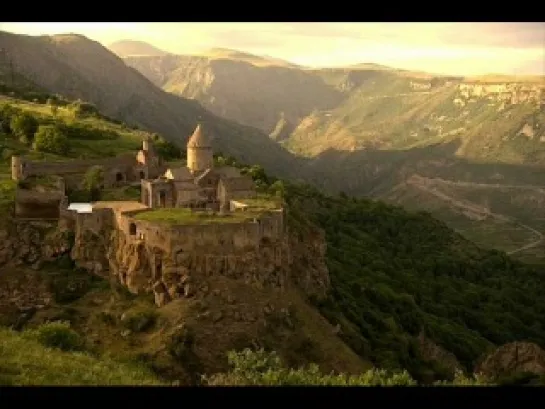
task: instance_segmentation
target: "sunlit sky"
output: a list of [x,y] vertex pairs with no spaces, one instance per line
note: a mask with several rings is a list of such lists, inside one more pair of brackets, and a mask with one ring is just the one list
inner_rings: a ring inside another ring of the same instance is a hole
[[164,50],[175,54],[196,53],[209,48],[220,47],[235,49],[259,55],[267,55],[303,65],[316,67],[339,66],[370,62],[408,69],[463,75],[475,75],[488,73],[521,74],[545,74],[545,23],[0,23],[0,30],[29,35],[76,33],[84,35],[107,46],[117,40],[135,40],[144,41]]

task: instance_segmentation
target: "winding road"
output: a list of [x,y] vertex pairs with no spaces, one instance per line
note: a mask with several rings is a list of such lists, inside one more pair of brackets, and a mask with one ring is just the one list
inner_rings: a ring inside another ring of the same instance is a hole
[[500,188],[504,187],[521,188],[530,188],[543,190],[543,186],[514,186],[483,184],[464,182],[459,183],[436,178],[426,178],[418,175],[414,175],[405,182],[410,185],[435,196],[442,200],[447,202],[454,206],[471,213],[480,215],[483,217],[492,217],[502,221],[512,222],[518,226],[527,230],[537,236],[536,240],[506,253],[510,255],[529,249],[533,248],[539,245],[543,242],[544,236],[541,232],[512,218],[499,213],[495,213],[484,207],[472,202],[459,200],[440,191],[430,185],[434,182],[444,183],[450,185],[481,187],[495,187]]

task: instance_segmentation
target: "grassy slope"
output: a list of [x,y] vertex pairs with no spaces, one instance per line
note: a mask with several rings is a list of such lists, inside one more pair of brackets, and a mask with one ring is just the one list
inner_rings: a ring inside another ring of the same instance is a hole
[[2,357],[0,365],[0,384],[26,386],[24,385],[41,386],[56,385],[60,386],[95,385],[113,386],[118,385],[160,385],[161,383],[149,370],[133,365],[118,362],[104,358],[97,358],[85,353],[67,352],[56,349],[46,348],[37,341],[26,337],[20,333],[0,327],[0,356]]
[[70,160],[83,158],[85,159],[111,157],[132,151],[136,153],[141,146],[143,137],[151,134],[137,130],[133,130],[124,125],[111,122],[97,117],[81,118],[75,118],[69,108],[59,106],[57,116],[53,116],[49,105],[31,102],[0,95],[0,106],[9,105],[33,116],[42,124],[53,123],[63,124],[92,130],[94,136],[90,138],[83,134],[76,131],[69,139],[70,151],[65,157],[53,154],[34,151],[27,145],[20,142],[11,135],[0,134],[1,159],[0,164],[0,178],[6,179],[10,177],[11,154],[22,154],[33,160]]

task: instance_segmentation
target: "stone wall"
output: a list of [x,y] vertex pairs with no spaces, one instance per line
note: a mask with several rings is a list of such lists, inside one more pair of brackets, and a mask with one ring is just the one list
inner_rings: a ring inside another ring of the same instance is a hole
[[235,223],[188,225],[179,226],[159,224],[141,220],[137,220],[133,217],[146,209],[120,213],[115,219],[116,229],[109,256],[114,265],[113,272],[128,289],[135,293],[155,293],[157,303],[161,305],[176,297],[191,296],[199,289],[206,287],[206,278],[214,274],[218,274],[263,286],[268,285],[284,287],[289,275],[290,254],[288,242],[284,229],[282,211],[276,211],[257,219],[249,218],[246,222]]
[[150,169],[146,166],[138,164],[134,155],[124,155],[119,157],[100,159],[64,161],[60,162],[31,161],[23,157],[12,157],[12,178],[16,180],[23,180],[32,176],[46,176],[51,175],[60,176],[64,178],[68,187],[75,188],[79,187],[83,177],[91,166],[100,166],[104,168],[104,186],[111,186],[122,185],[132,181],[136,181],[151,175],[155,176],[161,169]]

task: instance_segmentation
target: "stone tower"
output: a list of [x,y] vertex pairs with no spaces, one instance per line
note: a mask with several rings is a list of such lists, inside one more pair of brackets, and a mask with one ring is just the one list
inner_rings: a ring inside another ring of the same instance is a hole
[[20,157],[14,154],[11,158],[11,167],[12,179],[15,180],[23,180],[24,178],[23,166],[24,160]]
[[155,153],[152,139],[148,136],[147,136],[143,139],[142,146],[142,150],[152,155]]
[[190,138],[187,145],[187,166],[193,174],[213,167],[213,154],[210,137],[203,131],[201,124],[199,124]]

